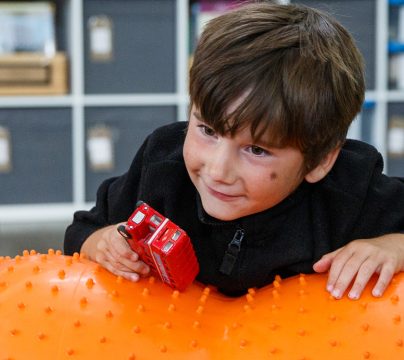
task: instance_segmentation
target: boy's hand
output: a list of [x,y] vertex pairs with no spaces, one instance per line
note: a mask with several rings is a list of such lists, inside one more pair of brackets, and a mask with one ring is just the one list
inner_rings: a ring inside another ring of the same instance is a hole
[[376,284],[372,290],[372,295],[378,297],[382,295],[390,282],[394,274],[400,271],[404,271],[404,234],[389,234],[377,238],[356,240],[351,242],[337,250],[325,255],[313,265],[313,269],[317,272],[325,272],[329,270],[329,275],[327,283],[327,290],[337,299],[341,298],[352,281],[353,284],[348,293],[348,297],[352,299],[358,299],[373,274],[379,274]]
[[108,226],[93,233],[83,244],[81,251],[87,254],[90,259],[95,261],[115,275],[120,276],[131,281],[138,281],[140,276],[148,274],[150,270],[149,266],[139,259],[138,254],[132,250],[124,238],[118,233],[117,228],[120,224]]

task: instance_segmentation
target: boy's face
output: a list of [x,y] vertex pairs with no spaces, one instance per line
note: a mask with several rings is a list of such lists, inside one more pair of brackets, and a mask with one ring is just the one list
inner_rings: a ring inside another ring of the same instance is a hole
[[291,147],[277,148],[253,142],[249,129],[241,130],[233,137],[219,135],[203,121],[198,110],[193,105],[190,115],[189,125],[183,149],[185,164],[190,177],[200,195],[204,210],[211,216],[220,220],[229,221],[268,209],[279,203],[298,187],[302,181],[303,155],[299,150]]

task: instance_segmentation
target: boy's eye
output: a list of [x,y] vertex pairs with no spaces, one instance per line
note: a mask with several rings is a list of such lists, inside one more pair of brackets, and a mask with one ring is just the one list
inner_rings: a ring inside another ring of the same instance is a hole
[[250,147],[250,151],[253,155],[258,156],[263,156],[268,154],[268,151],[260,147],[255,145],[251,145]]
[[215,131],[211,128],[205,125],[199,125],[197,126],[201,129],[202,133],[208,136],[215,136]]

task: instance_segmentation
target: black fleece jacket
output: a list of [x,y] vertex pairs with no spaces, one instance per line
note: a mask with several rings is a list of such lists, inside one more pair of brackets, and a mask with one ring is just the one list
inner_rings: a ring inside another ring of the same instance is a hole
[[[98,190],[96,205],[89,211],[79,211],[75,213],[73,222],[66,230],[64,250],[67,255],[80,251],[81,245],[91,233],[102,227],[127,220],[133,211],[138,200],[143,200],[183,228],[190,235],[200,266],[199,281],[215,286],[221,291],[229,295],[239,295],[251,287],[261,287],[271,282],[276,274],[286,277],[296,274],[313,272],[312,265],[323,255],[342,246],[355,239],[376,237],[384,234],[398,232],[404,233],[404,179],[390,178],[382,174],[383,162],[379,153],[371,146],[361,142],[347,140],[331,172],[321,181],[314,184],[302,183],[295,192],[273,208],[230,222],[224,222],[213,218],[204,212],[199,196],[186,171],[182,153],[186,124],[179,122],[159,128],[148,137],[137,153],[128,172],[121,176],[104,181]],[[230,274],[223,274],[220,269],[228,245],[239,228],[245,230],[237,258]]]

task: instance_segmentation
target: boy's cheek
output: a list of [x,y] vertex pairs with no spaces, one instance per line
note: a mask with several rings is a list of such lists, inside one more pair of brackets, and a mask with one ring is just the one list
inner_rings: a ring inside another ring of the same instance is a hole
[[192,142],[186,140],[184,144],[183,153],[184,162],[189,174],[192,170],[197,170],[201,163],[202,163],[201,152],[196,146],[192,146]]
[[193,160],[192,155],[186,152],[184,152],[184,161],[185,165],[188,175],[191,179],[192,182],[194,182],[195,173],[197,172],[198,168],[196,165],[195,161]]

